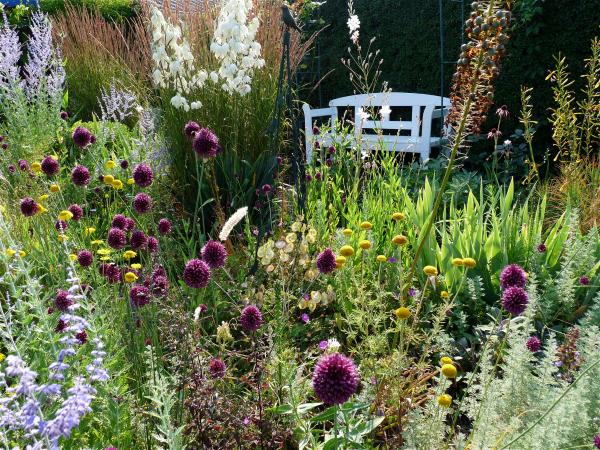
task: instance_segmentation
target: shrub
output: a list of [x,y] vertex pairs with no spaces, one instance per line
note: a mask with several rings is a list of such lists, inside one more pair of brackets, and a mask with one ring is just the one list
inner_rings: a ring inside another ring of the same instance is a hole
[[134,18],[139,12],[139,2],[136,0],[41,0],[40,3],[41,10],[51,15],[59,15],[63,13],[71,7],[82,7],[92,12],[96,11],[106,19],[119,22]]

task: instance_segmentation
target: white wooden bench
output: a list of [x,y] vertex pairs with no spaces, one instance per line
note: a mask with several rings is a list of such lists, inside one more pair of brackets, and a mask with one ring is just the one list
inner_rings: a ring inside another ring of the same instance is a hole
[[[353,109],[354,119],[353,123],[354,131],[353,141],[360,142],[363,149],[384,148],[391,151],[419,153],[421,161],[428,160],[430,153],[430,149],[441,145],[441,136],[432,136],[432,120],[439,117],[442,121],[447,114],[451,105],[450,99],[432,95],[413,93],[390,92],[354,95],[330,100],[328,108],[311,109],[309,105],[305,103],[303,109],[305,120],[305,138],[307,162],[312,162],[313,148],[317,139],[321,145],[329,145],[336,140],[336,123],[338,119],[338,108]],[[328,117],[328,132],[315,137],[313,133],[314,119],[320,117]],[[390,120],[390,115],[395,108],[411,109],[411,120]],[[377,114],[376,118],[365,116],[369,112]],[[384,133],[384,130],[396,131],[392,134]]]

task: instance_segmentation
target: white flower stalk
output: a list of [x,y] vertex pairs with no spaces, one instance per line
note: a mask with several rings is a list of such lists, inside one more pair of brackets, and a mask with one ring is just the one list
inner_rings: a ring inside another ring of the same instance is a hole
[[226,241],[234,227],[247,215],[248,211],[248,207],[242,207],[235,212],[225,223],[219,235],[219,239],[222,241]]
[[216,83],[221,81],[221,88],[228,93],[238,93],[243,96],[251,91],[251,76],[254,70],[263,67],[266,62],[261,57],[261,45],[255,39],[259,24],[259,20],[256,16],[249,20],[250,13],[252,8],[252,0],[222,0],[221,8],[210,49],[220,63],[219,71],[210,73],[211,80]]
[[198,101],[189,101],[188,98],[194,90],[202,87],[209,76],[205,70],[196,68],[194,57],[189,43],[183,34],[180,27],[169,22],[158,8],[154,7],[152,11],[151,22],[151,31],[152,39],[151,48],[154,65],[152,80],[155,87],[163,89],[173,89],[175,93],[170,102],[173,107],[187,111],[191,109],[198,109],[203,105]]
[[349,17],[347,21],[347,25],[349,30],[350,38],[353,44],[357,45],[358,43],[360,27],[360,21],[358,17],[355,13],[353,6],[353,1],[351,0],[348,3],[348,11]]

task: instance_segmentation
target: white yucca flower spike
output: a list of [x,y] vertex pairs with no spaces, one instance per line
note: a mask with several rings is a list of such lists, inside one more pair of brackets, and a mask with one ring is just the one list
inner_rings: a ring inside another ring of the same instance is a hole
[[222,241],[226,241],[228,239],[229,235],[235,226],[247,215],[248,211],[248,207],[242,207],[237,210],[233,215],[231,215],[224,225],[219,235],[219,239]]

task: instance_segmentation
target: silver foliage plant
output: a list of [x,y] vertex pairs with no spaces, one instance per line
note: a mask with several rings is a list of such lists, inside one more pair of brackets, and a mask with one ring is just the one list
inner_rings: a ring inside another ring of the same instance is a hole
[[124,88],[118,88],[113,81],[108,89],[102,89],[100,98],[99,99],[99,105],[101,112],[101,119],[104,121],[111,121],[123,122],[129,117],[133,115],[138,104],[137,98],[133,92]]

